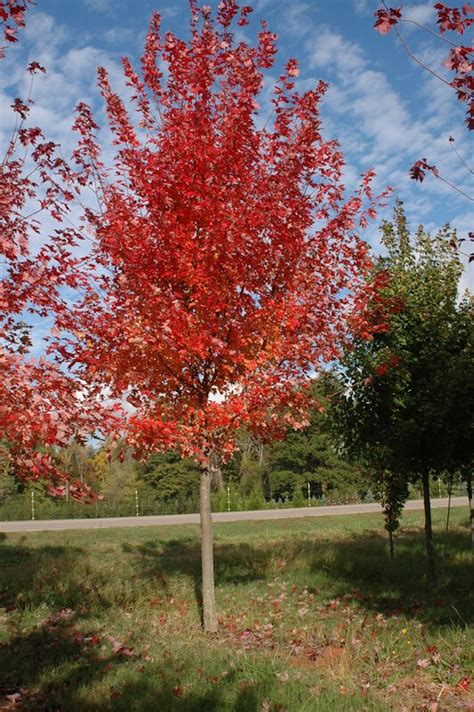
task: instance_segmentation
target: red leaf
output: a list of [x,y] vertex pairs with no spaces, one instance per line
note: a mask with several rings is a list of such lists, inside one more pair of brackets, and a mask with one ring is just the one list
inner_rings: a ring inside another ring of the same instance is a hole
[[381,9],[377,10],[374,14],[377,19],[374,25],[374,27],[380,34],[384,35],[388,34],[392,26],[396,25],[401,16],[401,8],[390,8],[387,10]]

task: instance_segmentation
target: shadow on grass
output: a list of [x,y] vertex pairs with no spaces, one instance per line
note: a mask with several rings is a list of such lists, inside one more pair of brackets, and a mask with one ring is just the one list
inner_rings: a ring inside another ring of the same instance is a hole
[[263,682],[252,689],[240,689],[237,671],[231,671],[222,679],[217,679],[212,682],[194,683],[192,691],[176,677],[183,661],[166,657],[156,662],[143,664],[139,657],[135,660],[105,651],[97,641],[92,647],[85,642],[93,636],[93,630],[79,639],[73,620],[50,625],[46,622],[30,632],[14,635],[8,644],[0,644],[0,710],[14,709],[23,712],[100,712],[108,710],[112,712],[175,712],[187,710],[197,712],[218,712],[224,709],[234,709],[240,712],[260,712],[262,696],[268,685]]
[[[89,649],[78,639],[72,620],[66,623],[50,624],[46,621],[26,633],[16,632],[7,643],[0,644],[0,709],[9,709],[7,705],[9,698],[19,696],[13,709],[47,711],[95,709],[86,705],[74,705],[77,693],[81,687],[99,679],[111,667],[108,659],[99,660],[95,649]],[[117,659],[112,663],[119,666],[121,661]],[[67,700],[69,705],[64,704]]]
[[262,712],[262,700],[265,695],[265,685],[260,685],[251,689],[240,689],[235,675],[229,675],[224,682],[217,683],[212,689],[208,688],[201,693],[193,692],[188,693],[182,692],[178,698],[171,689],[157,688],[150,686],[143,687],[140,682],[130,683],[123,688],[120,700],[116,700],[110,709],[116,712],[220,712],[224,710],[235,710],[235,712]]
[[[153,662],[113,653],[111,643],[104,642],[105,634],[88,622],[88,616],[115,604],[120,617],[121,607],[102,590],[101,566],[87,570],[87,552],[77,547],[55,546],[28,547],[21,543],[12,545],[0,540],[0,607],[13,611],[6,624],[10,640],[0,645],[0,710],[8,695],[20,695],[14,709],[23,711],[54,712],[110,710],[114,712],[199,711],[237,710],[244,712],[260,712],[267,682],[251,689],[240,688],[239,674],[232,671],[224,678],[214,682],[195,681],[188,685],[180,680],[180,667],[197,663],[192,657],[183,661],[164,656]],[[320,589],[324,601],[351,593],[358,604],[368,610],[386,613],[397,611],[431,626],[468,625],[474,619],[474,576],[468,532],[458,527],[446,537],[446,557],[440,556],[444,546],[444,536],[438,536],[440,586],[436,593],[426,589],[423,531],[419,528],[405,529],[397,538],[395,560],[389,559],[386,539],[378,530],[343,538],[323,539],[320,535],[306,538],[282,538],[275,543],[249,544],[216,543],[215,562],[217,585],[245,585],[264,580],[294,580],[310,589]],[[189,538],[166,541],[149,541],[140,545],[122,544],[124,570],[117,555],[117,578],[130,576],[130,560],[138,574],[135,581],[162,586],[165,590],[176,575],[192,579],[198,603],[201,597],[199,540]],[[34,626],[25,627],[23,614],[44,602],[53,610],[53,614]],[[63,620],[60,608],[70,608],[78,612]],[[100,643],[85,640],[100,637]]]
[[364,607],[384,613],[400,613],[419,620],[427,624],[467,626],[474,620],[474,568],[467,533],[456,531],[438,537],[436,558],[439,584],[435,591],[428,586],[426,574],[426,563],[423,534],[421,529],[404,530],[397,538],[395,559],[389,559],[386,538],[378,532],[371,531],[345,539],[317,546],[311,560],[311,572],[315,574],[324,573],[331,583],[335,595],[343,595],[353,592]]
[[[169,577],[178,574],[190,577],[193,582],[195,596],[202,622],[201,550],[199,541],[189,538],[168,541],[164,543],[150,541],[140,545],[122,544],[122,551],[134,558],[140,569],[142,575],[152,577],[165,592],[167,589],[167,581]],[[246,583],[266,578],[274,551],[271,547],[264,548],[254,547],[247,544],[216,544],[215,549],[215,578],[218,585]]]
[[[352,593],[362,607],[384,613],[402,613],[427,624],[466,626],[474,620],[474,567],[470,552],[468,534],[458,530],[437,538],[439,585],[435,592],[427,586],[424,540],[421,528],[406,529],[397,539],[395,559],[389,559],[387,538],[378,530],[327,541],[316,539],[281,541],[276,544],[260,545],[217,543],[215,547],[215,569],[217,585],[246,583],[273,578],[280,573],[276,566],[278,558],[287,562],[281,576],[286,578],[303,567],[311,572],[304,583],[310,590],[322,589],[328,599]],[[194,539],[180,539],[163,543],[150,541],[142,545],[123,544],[123,552],[133,556],[142,576],[151,576],[166,589],[168,577],[179,574],[192,578],[197,603],[202,614],[200,544]],[[446,543],[446,555],[442,552]]]
[[73,608],[84,603],[88,593],[87,582],[78,575],[78,564],[84,553],[81,548],[66,546],[57,546],[27,547],[22,542],[14,546],[0,542],[0,606],[8,610],[15,607],[35,606],[43,604],[48,604],[53,606]]

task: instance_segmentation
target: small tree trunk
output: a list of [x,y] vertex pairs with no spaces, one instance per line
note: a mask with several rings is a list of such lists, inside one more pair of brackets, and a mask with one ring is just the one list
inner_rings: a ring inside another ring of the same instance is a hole
[[472,474],[470,470],[466,475],[466,482],[468,498],[469,502],[470,518],[471,540],[471,546],[474,551],[474,504],[473,497],[472,478]]
[[427,557],[427,566],[428,580],[431,586],[436,587],[437,583],[434,552],[432,528],[430,494],[429,471],[424,471],[422,476],[425,521],[425,537]]
[[212,472],[210,467],[201,469],[200,484],[200,511],[201,533],[202,575],[202,598],[204,631],[212,633],[217,632],[217,622],[215,598],[214,573],[213,534],[212,527],[211,504],[211,484]]
[[393,559],[394,559],[394,540],[393,533],[391,529],[389,529],[389,538],[390,554],[390,558]]
[[453,476],[451,473],[450,478],[448,484],[448,509],[446,523],[446,535],[448,534],[449,530],[450,517],[451,509],[452,491],[453,481]]
[[451,473],[448,483],[448,509],[447,513],[445,533],[444,546],[444,555],[446,558],[446,553],[447,549],[449,528],[450,521],[451,505],[452,496],[453,476]]

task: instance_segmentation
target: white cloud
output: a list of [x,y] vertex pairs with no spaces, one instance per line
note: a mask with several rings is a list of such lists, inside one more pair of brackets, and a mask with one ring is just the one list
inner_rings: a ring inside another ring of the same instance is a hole
[[357,45],[344,39],[341,35],[328,29],[323,29],[313,40],[307,43],[307,47],[309,55],[310,67],[314,68],[319,67],[323,67],[331,69],[335,69],[341,72],[353,71],[361,69],[366,63],[363,57],[363,50]]
[[107,13],[110,12],[117,7],[118,3],[117,0],[84,0],[84,4],[87,9],[103,13]]
[[291,33],[294,36],[300,38],[304,36],[312,30],[312,22],[309,15],[310,5],[305,2],[301,2],[297,0],[293,0],[292,2],[285,4],[282,18],[287,32]]
[[113,27],[103,33],[103,37],[105,40],[107,42],[114,45],[132,41],[136,36],[136,32],[130,28]]
[[355,0],[355,7],[356,13],[360,15],[364,15],[371,11],[373,11],[372,8],[372,3],[368,0]]
[[69,34],[65,27],[59,24],[49,15],[43,12],[34,12],[29,15],[24,32],[25,44],[29,44],[31,53],[34,54],[38,49],[43,50],[47,49],[51,50],[56,48],[68,38]]
[[424,4],[408,5],[403,8],[402,18],[413,21],[425,25],[430,23],[434,19],[435,13],[432,3],[422,3]]

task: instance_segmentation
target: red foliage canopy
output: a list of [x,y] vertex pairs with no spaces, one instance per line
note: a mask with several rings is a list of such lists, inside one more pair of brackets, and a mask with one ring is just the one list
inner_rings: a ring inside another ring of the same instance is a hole
[[117,149],[114,167],[105,172],[89,107],[80,104],[76,127],[81,137],[75,158],[90,186],[97,186],[102,211],[86,216],[95,236],[96,275],[90,278],[86,296],[58,318],[58,328],[69,331],[70,337],[55,346],[65,362],[73,362],[85,381],[108,389],[115,398],[125,393],[136,410],[130,421],[129,439],[140,452],[172,446],[206,464],[210,452],[231,453],[236,429],[244,424],[267,436],[287,425],[304,426],[308,401],[308,381],[321,364],[337,358],[339,345],[354,328],[367,332],[364,313],[367,296],[362,289],[370,266],[367,247],[357,233],[375,213],[370,186],[371,172],[364,176],[359,192],[347,199],[343,191],[343,158],[336,142],[323,138],[318,107],[327,87],[323,82],[302,94],[294,87],[299,65],[290,59],[275,86],[265,125],[258,111],[265,71],[274,65],[277,38],[263,24],[255,47],[236,40],[231,24],[245,25],[252,9],[233,0],[222,0],[215,18],[191,0],[190,40],[185,41],[168,32],[161,37],[159,13],[153,16],[141,64],[141,78],[126,58],[123,67],[139,118],[138,126],[110,85],[106,69],[99,69],[99,82]]

